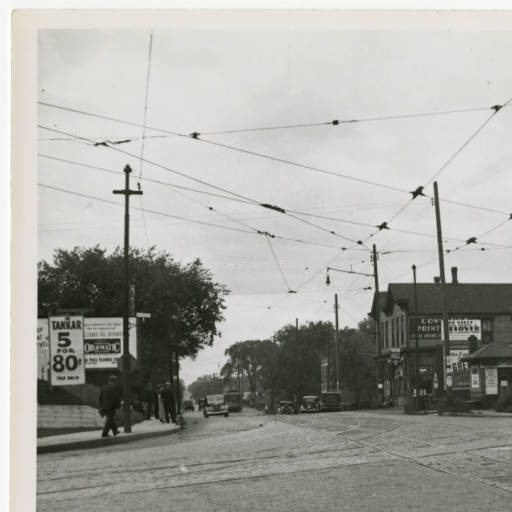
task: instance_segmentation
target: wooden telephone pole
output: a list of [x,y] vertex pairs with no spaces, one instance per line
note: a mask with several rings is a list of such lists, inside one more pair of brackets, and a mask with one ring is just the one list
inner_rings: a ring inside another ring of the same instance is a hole
[[129,305],[130,300],[129,279],[129,199],[131,195],[141,195],[144,193],[139,190],[130,190],[129,185],[129,176],[132,171],[129,165],[126,165],[123,172],[125,173],[125,188],[120,190],[113,190],[113,194],[120,194],[125,196],[124,235],[124,269],[123,292],[123,352],[122,357],[123,361],[122,365],[123,371],[123,396],[124,402],[123,406],[124,422],[124,433],[131,433],[130,408],[130,383],[129,379],[130,367],[129,340]]
[[449,353],[449,341],[448,318],[446,299],[446,289],[444,263],[444,257],[441,222],[438,189],[437,181],[433,182],[434,192],[434,197],[436,220],[438,251],[440,272],[441,290],[441,306],[442,312],[443,332],[442,355],[443,383],[443,390],[447,391],[447,356]]

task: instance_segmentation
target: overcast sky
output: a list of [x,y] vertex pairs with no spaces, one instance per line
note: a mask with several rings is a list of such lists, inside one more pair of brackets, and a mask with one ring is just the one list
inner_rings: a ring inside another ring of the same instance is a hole
[[[511,252],[510,193],[512,105],[497,112],[466,146],[462,146],[494,112],[491,108],[512,98],[512,32],[461,31],[453,28],[433,31],[395,30],[336,31],[300,30],[267,31],[203,30],[43,30],[39,36],[38,100],[43,102],[142,124],[147,87],[146,125],[182,134],[201,133],[199,138],[333,172],[337,176],[146,128],[143,157],[168,169],[141,162],[143,128],[40,105],[38,124],[98,142],[132,140],[115,146],[132,156],[40,128],[39,133],[39,183],[111,201],[122,202],[111,190],[123,186],[122,167],[131,164],[133,188],[141,175],[142,197],[132,199],[133,206],[188,219],[182,220],[148,212],[132,209],[131,244],[143,248],[154,245],[184,263],[199,257],[217,280],[230,288],[221,336],[195,360],[183,364],[183,376],[188,384],[203,373],[217,373],[225,360],[224,349],[236,341],[269,337],[279,328],[291,323],[333,319],[333,294],[340,294],[340,325],[354,326],[365,317],[371,306],[373,278],[332,272],[330,288],[325,285],[326,266],[372,273],[368,250],[374,242],[380,252],[379,265],[381,290],[393,281],[411,281],[411,264],[418,265],[418,281],[430,281],[437,273],[434,210],[428,197],[417,197],[388,225],[392,228],[421,234],[384,230],[368,238],[382,222],[388,221],[410,200],[409,192],[424,184],[427,195],[433,195],[431,179],[460,148],[464,147],[437,177],[441,198],[482,206],[496,211],[485,211],[442,202],[441,207],[446,250],[460,247],[467,238],[481,235],[504,221],[503,225],[473,244],[446,255],[446,268],[458,266],[460,282],[511,282]],[[123,243],[122,207],[39,187],[39,258],[50,260],[55,249],[98,244],[110,250]],[[264,202],[290,210],[364,224],[369,226],[299,215],[292,217],[257,205]],[[357,122],[229,133],[206,133],[244,129],[322,123],[334,120],[362,120]],[[460,110],[451,114],[368,121],[363,119]],[[118,171],[117,175],[48,158],[53,157]],[[145,178],[217,194],[221,197],[181,190]],[[308,243],[266,237],[253,231],[257,230]],[[149,35],[153,34],[148,85]],[[347,175],[391,188],[349,180]],[[235,229],[226,229],[191,221],[201,221]]]

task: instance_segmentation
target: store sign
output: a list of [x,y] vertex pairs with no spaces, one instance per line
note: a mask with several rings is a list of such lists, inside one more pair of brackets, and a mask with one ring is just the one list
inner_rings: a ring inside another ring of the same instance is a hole
[[37,379],[48,381],[49,357],[49,332],[48,319],[38,319],[37,328]]
[[459,373],[464,370],[468,369],[468,363],[461,360],[469,354],[469,350],[465,349],[460,350],[450,350],[450,353],[447,357],[447,369],[453,373]]
[[[464,341],[468,340],[470,336],[474,336],[477,340],[481,340],[481,319],[457,318],[451,318],[448,320],[449,336],[450,341]],[[443,329],[440,330],[444,333]]]
[[498,394],[498,373],[497,368],[485,368],[485,389],[487,395],[494,395]]
[[416,322],[417,324],[417,334],[419,340],[436,339],[441,339],[441,319],[436,317],[418,316],[420,317],[410,317],[409,330],[410,339],[414,339],[416,335]]
[[[410,339],[414,339],[416,335],[416,320],[417,318],[418,340],[426,340],[430,339],[441,340],[444,332],[442,318],[438,317],[418,316],[420,317],[410,317],[409,332]],[[449,337],[450,341],[467,341],[470,336],[475,336],[477,340],[481,340],[481,319],[474,319],[458,317],[448,318]]]
[[[111,317],[109,318],[86,318],[84,326],[84,347],[85,367],[88,369],[94,369],[117,368],[119,360],[122,354],[123,344],[123,319],[118,317]],[[137,355],[136,318],[129,318],[129,352],[135,359]]]
[[465,349],[460,350],[450,350],[450,353],[446,360],[447,373],[452,376],[452,386],[455,388],[466,388],[470,386],[470,373],[468,363],[461,360],[469,354],[469,350]]
[[83,384],[85,381],[85,376],[83,360],[83,343],[84,327],[83,316],[73,315],[75,316],[60,316],[50,317],[49,322],[49,333],[51,364],[51,384],[54,386]]
[[391,361],[399,361],[400,359],[401,349],[399,348],[390,348],[390,357]]

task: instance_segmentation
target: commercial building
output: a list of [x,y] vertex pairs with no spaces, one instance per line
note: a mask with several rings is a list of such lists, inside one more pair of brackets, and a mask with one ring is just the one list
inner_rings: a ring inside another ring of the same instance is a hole
[[[380,318],[380,340],[381,354],[380,379],[383,386],[384,399],[401,406],[414,388],[416,372],[416,340],[418,344],[419,376],[419,394],[435,398],[439,389],[443,389],[443,381],[441,284],[437,278],[432,283],[424,283],[390,283],[386,292],[374,294],[371,315],[374,319]],[[472,375],[470,365],[488,365],[494,362],[504,368],[512,367],[512,349],[499,351],[499,360],[482,359],[477,355],[487,356],[491,347],[512,345],[512,283],[458,283],[457,268],[452,267],[452,281],[445,286],[446,305],[449,321],[449,351],[447,355],[447,383],[459,397],[469,400],[485,393],[485,370],[482,375],[480,394],[472,391]],[[494,372],[486,372],[489,379],[494,377]],[[476,377],[473,377],[474,388],[476,392]],[[417,312],[415,308],[415,290],[417,301]]]

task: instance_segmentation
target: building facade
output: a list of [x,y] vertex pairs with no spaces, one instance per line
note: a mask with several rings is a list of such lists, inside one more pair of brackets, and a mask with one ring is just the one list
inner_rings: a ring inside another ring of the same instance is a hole
[[[417,376],[419,394],[433,400],[444,386],[443,377],[443,335],[441,297],[441,284],[436,280],[431,283],[395,283],[389,284],[387,291],[374,295],[371,314],[374,320],[380,319],[380,377],[385,401],[401,405],[414,391]],[[512,342],[512,284],[492,283],[459,283],[455,266],[452,270],[452,281],[445,286],[446,305],[449,323],[449,349],[446,354],[447,384],[460,398],[471,399],[471,374],[468,356],[481,348],[494,342],[507,343]],[[418,372],[416,372],[416,361],[418,361]],[[417,311],[415,304],[416,295]]]

